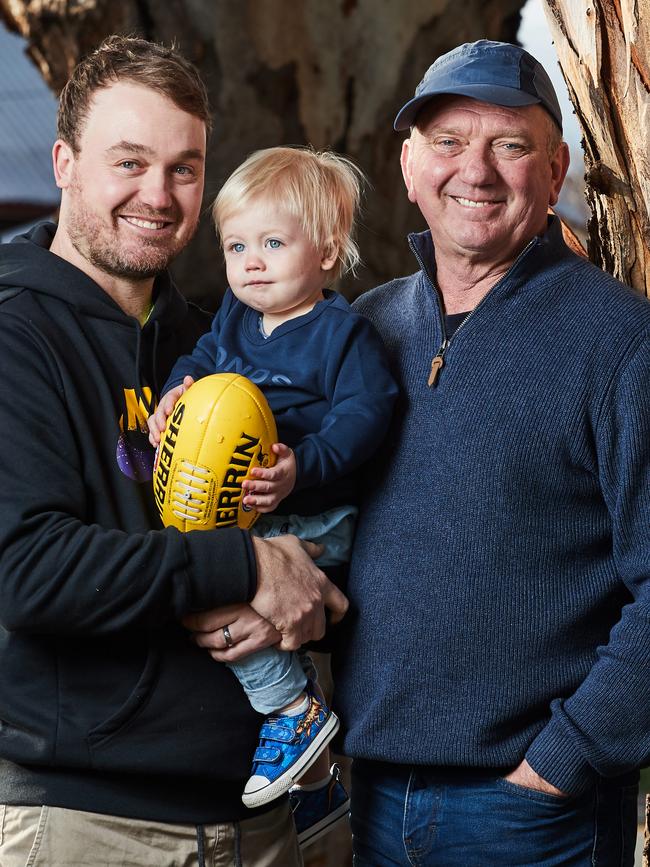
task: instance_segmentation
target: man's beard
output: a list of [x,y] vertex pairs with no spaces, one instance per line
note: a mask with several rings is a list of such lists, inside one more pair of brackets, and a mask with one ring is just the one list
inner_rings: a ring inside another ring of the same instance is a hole
[[[182,238],[170,238],[160,239],[143,237],[129,245],[125,244],[118,230],[118,211],[111,214],[112,225],[105,222],[84,204],[82,188],[75,182],[70,190],[74,197],[66,225],[67,232],[71,242],[80,255],[100,270],[114,277],[137,281],[151,279],[166,269],[170,263],[182,250],[196,231],[198,220],[187,231]],[[129,214],[147,220],[176,220],[177,211],[155,212],[140,205],[129,205]]]

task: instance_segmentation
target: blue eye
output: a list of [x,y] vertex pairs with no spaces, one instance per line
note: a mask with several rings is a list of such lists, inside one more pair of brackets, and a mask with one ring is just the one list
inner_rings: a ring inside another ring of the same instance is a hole
[[458,141],[452,138],[441,138],[436,140],[435,145],[444,150],[449,150],[457,148],[459,144]]
[[232,244],[231,243],[230,249],[232,252],[239,253],[243,252],[245,248],[244,244],[240,242],[236,242]]
[[282,246],[283,246],[281,241],[277,239],[274,238],[270,238],[266,243],[269,248],[274,249],[278,249]]

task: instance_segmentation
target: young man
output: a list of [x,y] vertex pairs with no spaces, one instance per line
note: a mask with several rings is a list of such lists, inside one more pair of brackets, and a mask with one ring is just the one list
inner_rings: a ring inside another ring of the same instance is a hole
[[650,306],[647,301],[567,249],[557,218],[547,219],[547,208],[556,202],[569,163],[557,100],[544,68],[519,46],[482,40],[456,49],[435,62],[396,119],[396,129],[411,129],[402,150],[402,168],[409,199],[419,207],[430,229],[409,239],[420,270],[368,293],[355,305],[378,326],[403,387],[387,442],[393,458],[370,468],[347,591],[357,615],[335,673],[337,706],[346,729],[345,750],[355,758],[351,803],[356,865],[408,864],[572,867],[633,864],[637,768],[650,760],[650,707],[648,621],[650,614]]
[[190,239],[200,214],[209,113],[205,91],[195,69],[175,51],[139,39],[111,37],[77,67],[61,98],[53,167],[62,196],[59,226],[46,225],[0,249],[1,417],[6,439],[0,499],[0,861],[3,865],[90,863],[139,864],[213,863],[210,858],[251,866],[301,863],[287,802],[252,817],[239,800],[260,724],[231,674],[191,641],[182,620],[202,612],[201,630],[215,607],[228,605],[232,611],[234,655],[278,643],[290,650],[322,631],[324,602],[339,616],[346,600],[315,566],[295,538],[254,541],[238,529],[186,534],[160,529],[151,489],[153,453],[146,439],[146,419],[177,355],[189,351],[210,321],[183,300],[164,269]]

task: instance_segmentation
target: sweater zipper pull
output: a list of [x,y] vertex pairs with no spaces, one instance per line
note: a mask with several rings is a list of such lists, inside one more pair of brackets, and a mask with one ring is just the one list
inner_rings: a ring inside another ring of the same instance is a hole
[[444,355],[448,345],[448,340],[445,339],[438,352],[432,360],[430,373],[428,379],[428,386],[431,387],[435,386],[441,370],[444,364]]

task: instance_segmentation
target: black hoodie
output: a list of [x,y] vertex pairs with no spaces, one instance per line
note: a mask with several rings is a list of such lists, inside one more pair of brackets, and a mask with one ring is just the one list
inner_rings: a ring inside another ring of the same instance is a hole
[[153,311],[145,326],[129,316],[89,277],[48,250],[55,227],[47,224],[0,248],[0,427],[2,431],[0,491],[0,803],[57,806],[171,822],[219,822],[252,816],[239,800],[257,741],[259,723],[234,675],[193,644],[179,622],[186,613],[250,599],[255,593],[255,566],[248,535],[236,529],[184,534],[161,527],[152,495],[151,476],[153,453],[145,433],[147,416],[177,356],[188,352],[210,323],[207,316],[184,300],[166,275],[156,279]]

